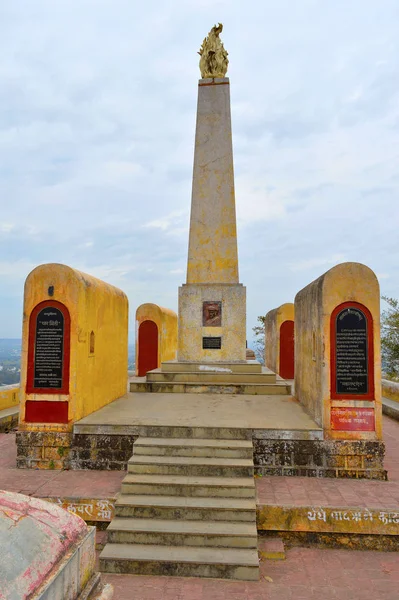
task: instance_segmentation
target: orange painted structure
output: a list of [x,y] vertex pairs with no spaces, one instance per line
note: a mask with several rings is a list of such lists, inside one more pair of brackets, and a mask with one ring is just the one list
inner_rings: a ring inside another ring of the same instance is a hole
[[382,440],[382,428],[381,381],[379,284],[375,274],[367,267],[358,263],[343,263],[331,269],[298,293],[295,299],[295,395],[314,419],[324,430],[324,437],[328,439]]
[[161,362],[168,361],[176,359],[177,345],[177,314],[171,310],[164,308],[152,303],[145,303],[138,307],[136,313],[136,375],[141,377],[146,375],[147,372],[160,367]]
[[26,447],[18,457],[18,465],[36,468],[62,468],[67,465],[73,425],[77,421],[125,394],[127,390],[128,337],[128,299],[122,291],[93,277],[61,264],[46,264],[38,267],[29,274],[25,283],[19,431],[19,448]]

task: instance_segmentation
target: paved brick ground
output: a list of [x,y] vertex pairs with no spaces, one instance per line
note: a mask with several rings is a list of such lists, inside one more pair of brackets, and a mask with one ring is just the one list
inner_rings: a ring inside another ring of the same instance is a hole
[[[232,582],[191,578],[153,577],[125,575],[102,575],[103,581],[114,585],[115,600],[282,600],[399,600],[399,553],[366,552],[338,550],[294,548],[287,551],[287,559],[283,561],[265,561],[261,563],[261,578],[259,582]],[[264,577],[270,577],[272,581],[267,581]]]
[[[349,480],[297,477],[258,477],[256,483],[259,504],[292,505],[298,506],[307,505],[317,505],[337,507],[363,507],[387,509],[399,509],[399,422],[383,416],[384,436],[386,444],[386,457],[385,464],[390,478],[388,482],[360,480]],[[51,471],[16,469],[16,447],[14,434],[0,434],[0,488],[41,497],[49,496],[95,498],[114,497],[118,492],[125,473],[113,471]]]
[[58,496],[63,497],[103,498],[114,497],[119,490],[125,473],[118,471],[60,471],[20,469],[16,469],[16,453],[15,434],[0,434],[0,488],[11,491],[42,497]]
[[[399,553],[367,552],[319,549],[294,548],[287,551],[287,561],[265,561],[261,563],[261,580],[257,583],[228,582],[220,580],[116,575],[103,575],[104,582],[113,583],[115,590],[114,600],[256,600],[331,600],[399,600]],[[384,438],[387,446],[386,463],[390,478],[389,482],[305,478],[265,477],[257,480],[257,489],[260,502],[278,504],[341,506],[362,506],[392,508],[399,506],[399,423],[384,416]],[[15,438],[14,434],[0,434],[0,488],[42,497],[51,496],[84,497],[101,498],[114,496],[119,490],[124,473],[105,471],[55,471],[23,470],[15,468],[16,455]]]
[[308,505],[331,507],[362,507],[388,509],[399,509],[399,422],[383,416],[383,427],[386,450],[385,467],[388,471],[389,482],[361,480],[331,479],[295,477],[279,477],[273,476],[257,478],[256,483],[258,504],[289,505],[299,506]]

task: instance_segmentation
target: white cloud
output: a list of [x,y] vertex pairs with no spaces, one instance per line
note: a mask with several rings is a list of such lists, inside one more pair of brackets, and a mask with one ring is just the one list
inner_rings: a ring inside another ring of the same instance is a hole
[[339,263],[345,262],[345,256],[341,254],[336,254],[329,257],[324,257],[304,259],[291,263],[287,266],[293,271],[302,271],[311,270],[317,267],[330,267]]
[[24,278],[36,264],[61,261],[122,287],[129,295],[132,309],[146,300],[177,308],[177,278],[183,281],[187,250],[198,70],[198,49],[205,34],[217,19],[224,22],[223,40],[229,53],[240,263],[240,273],[248,294],[248,326],[256,321],[256,316],[291,298],[312,279],[343,259],[364,262],[380,274],[382,292],[399,297],[399,259],[396,240],[399,214],[398,142],[399,107],[396,0],[384,0],[384,10],[371,0],[318,3],[311,0],[287,4],[273,1],[212,0],[135,3],[130,0],[91,2],[5,2],[0,21],[1,56],[0,149],[0,337],[20,335],[20,313],[14,298],[22,294]]

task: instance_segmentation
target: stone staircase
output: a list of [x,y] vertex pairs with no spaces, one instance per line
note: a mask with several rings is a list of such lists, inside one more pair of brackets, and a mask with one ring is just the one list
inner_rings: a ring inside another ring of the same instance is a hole
[[162,363],[161,368],[149,371],[145,378],[132,377],[129,386],[130,392],[143,393],[153,392],[158,393],[221,393],[259,395],[291,395],[291,386],[270,370],[262,366],[256,361],[248,361],[244,363],[220,363],[212,365],[207,365],[203,363],[178,363],[174,361]]
[[133,448],[134,452],[128,464],[128,470],[115,506],[115,517],[108,527],[108,541],[100,556],[100,568],[102,572],[205,577],[250,580],[257,580],[259,575],[257,543],[255,492],[252,441],[242,439],[201,439],[157,438],[137,438]]

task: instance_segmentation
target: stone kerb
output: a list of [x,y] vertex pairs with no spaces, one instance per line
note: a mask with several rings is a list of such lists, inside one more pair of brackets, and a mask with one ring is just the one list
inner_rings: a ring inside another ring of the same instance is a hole
[[379,283],[373,271],[360,263],[344,263],[334,267],[299,292],[295,299],[295,395],[318,424],[323,427],[325,439],[378,440],[382,439],[381,416],[381,380]]
[[62,468],[68,465],[68,457],[73,424],[77,421],[125,394],[127,389],[128,339],[128,299],[122,291],[93,277],[64,265],[56,264],[46,264],[38,267],[29,274],[25,284],[21,376],[20,413],[19,430],[17,434],[18,453],[17,466],[32,468]]
[[[295,310],[293,303],[284,303],[284,304],[268,312],[265,318],[265,366],[281,376],[288,378],[293,378],[293,376],[289,377],[287,373],[281,374],[281,355],[283,350],[283,356],[287,351],[293,354],[293,348],[281,348],[281,342],[286,342],[286,336],[281,339],[282,326],[287,323],[293,327]],[[293,356],[289,358],[293,361]]]
[[[139,306],[136,311],[136,351],[135,355],[136,365],[136,375],[139,376],[146,374],[141,370],[146,367],[142,359],[148,358],[153,360],[154,364],[153,368],[159,368],[162,362],[176,359],[177,347],[177,337],[178,333],[177,314],[173,311],[169,309],[161,307],[153,303],[146,303]],[[157,330],[157,348],[151,348],[151,340],[146,340],[144,335],[144,346],[140,344],[141,335],[140,334],[140,328],[145,322],[155,323]],[[142,353],[150,354],[154,351],[157,358],[149,356],[143,357]]]

